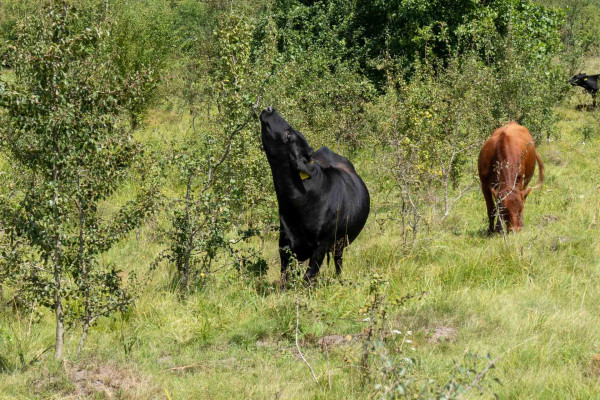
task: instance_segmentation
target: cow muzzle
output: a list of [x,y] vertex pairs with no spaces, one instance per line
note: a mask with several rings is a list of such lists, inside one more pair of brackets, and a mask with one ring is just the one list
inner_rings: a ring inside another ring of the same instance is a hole
[[268,106],[261,112],[260,117],[260,121],[263,122],[267,122],[267,120],[269,120],[273,119],[274,115],[276,114],[275,110],[273,106]]

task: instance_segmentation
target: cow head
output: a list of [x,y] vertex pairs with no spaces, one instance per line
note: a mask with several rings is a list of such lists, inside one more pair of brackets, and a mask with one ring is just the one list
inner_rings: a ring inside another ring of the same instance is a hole
[[281,168],[286,168],[286,166],[297,172],[299,176],[303,179],[307,178],[313,175],[315,166],[311,161],[313,150],[304,137],[300,132],[293,129],[285,119],[281,117],[273,107],[270,106],[263,110],[260,116],[262,141],[265,152],[271,165]]
[[569,80],[569,83],[573,86],[583,86],[587,77],[588,76],[584,73],[580,73],[575,75]]
[[523,226],[523,209],[527,197],[533,188],[528,188],[522,191],[516,188],[509,190],[499,190],[492,188],[492,192],[498,203],[498,213],[499,217],[507,227],[508,231],[519,232]]

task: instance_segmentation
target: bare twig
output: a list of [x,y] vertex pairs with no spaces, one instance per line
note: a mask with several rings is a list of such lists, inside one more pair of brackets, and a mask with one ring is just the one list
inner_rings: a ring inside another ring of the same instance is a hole
[[465,394],[470,390],[476,387],[482,389],[478,385],[481,380],[483,379],[490,369],[494,368],[497,362],[515,349],[521,346],[538,337],[540,335],[536,335],[531,337],[516,345],[510,348],[503,353],[499,356],[489,362],[486,366],[474,379],[457,397],[457,399],[462,399]]
[[229,155],[233,141],[234,136],[244,129],[248,124],[255,113],[260,103],[261,96],[264,91],[264,87],[267,82],[273,75],[271,72],[264,80],[259,88],[256,100],[246,118],[228,135],[227,144],[223,153],[215,165],[209,168],[207,173],[208,177],[207,182],[200,192],[200,197],[210,188],[213,182],[215,171],[222,165]]
[[299,303],[297,289],[296,290],[296,296],[295,300],[296,312],[296,319],[295,340],[295,344],[298,352],[301,358],[308,367],[313,379],[319,386],[319,382],[316,376],[312,367],[305,357],[300,348],[298,339],[299,325]]
[[[474,379],[464,390],[464,392],[468,392],[470,390],[474,387],[477,387],[479,382],[484,378],[491,368],[494,368],[496,363],[500,360],[502,356],[499,356],[489,362],[486,366]],[[462,396],[462,394],[458,396],[459,400]]]
[[470,184],[461,189],[457,196],[453,199],[449,201],[448,201],[446,196],[446,209],[444,214],[442,218],[442,222],[443,221],[450,215],[450,211],[457,202],[465,195],[470,192],[476,187],[476,183],[474,182]]
[[173,368],[164,369],[167,371],[182,371],[193,368],[197,367],[200,364],[197,362],[189,365],[172,367]]

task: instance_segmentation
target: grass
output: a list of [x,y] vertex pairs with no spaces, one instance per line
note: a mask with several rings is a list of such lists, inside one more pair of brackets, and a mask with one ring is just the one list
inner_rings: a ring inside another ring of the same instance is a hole
[[[342,281],[335,279],[332,265],[323,268],[317,287],[299,289],[299,341],[321,384],[317,385],[295,350],[296,303],[294,290],[277,288],[279,266],[276,239],[272,236],[263,250],[270,267],[265,283],[241,278],[232,270],[211,277],[206,288],[183,301],[168,290],[169,270],[158,269],[131,313],[101,320],[91,333],[82,356],[75,355],[79,332],[69,332],[66,364],[56,364],[48,352],[28,368],[20,368],[19,351],[28,362],[54,340],[52,315],[44,314],[38,324],[30,324],[30,315],[19,315],[7,308],[0,315],[0,399],[103,397],[188,399],[195,398],[366,398],[381,379],[375,368],[371,382],[362,383],[359,367],[366,324],[364,307],[370,303],[371,278],[376,272],[390,282],[384,289],[391,299],[424,292],[423,296],[389,308],[385,327],[404,332],[388,339],[387,346],[394,361],[409,356],[418,361],[410,374],[419,379],[447,383],[454,366],[468,352],[500,358],[490,375],[501,381],[488,386],[503,399],[600,398],[600,366],[594,356],[600,352],[600,286],[600,243],[597,233],[600,222],[600,203],[597,199],[600,137],[582,138],[582,129],[597,124],[592,112],[575,111],[578,97],[558,110],[560,138],[537,145],[547,169],[544,189],[531,195],[525,207],[525,229],[517,235],[487,237],[482,233],[487,226],[484,202],[479,191],[471,192],[455,206],[451,216],[442,224],[427,227],[413,251],[402,251],[400,234],[393,223],[377,224],[372,217],[356,242],[348,249]],[[161,249],[148,226],[112,250],[105,258],[128,270],[142,272]],[[183,123],[169,114],[164,121],[153,115],[146,131],[140,134],[144,140],[156,141]],[[456,330],[456,340],[431,341],[431,333],[440,326]],[[341,345],[323,348],[318,339],[328,335],[352,336]],[[359,161],[367,182],[375,182],[368,159]],[[128,196],[125,189],[115,200],[116,204]],[[377,207],[377,188],[370,187]],[[100,382],[88,389],[82,382]]]

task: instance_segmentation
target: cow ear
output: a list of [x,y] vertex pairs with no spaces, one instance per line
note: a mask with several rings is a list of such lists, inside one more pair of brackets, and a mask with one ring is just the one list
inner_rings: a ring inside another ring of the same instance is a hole
[[532,189],[533,188],[529,188],[525,189],[522,193],[523,199],[525,200],[530,193],[531,193]]
[[496,198],[498,197],[498,193],[497,189],[496,189],[493,187],[490,188],[492,193],[495,199]]
[[291,150],[292,150],[292,161],[303,180],[313,175],[315,167],[314,163],[311,159],[305,152],[300,150],[297,146],[293,146]]
[[305,179],[311,177],[314,173],[316,168],[314,162],[311,160],[307,160],[309,161],[305,162],[297,158],[296,163],[296,167],[302,179]]

